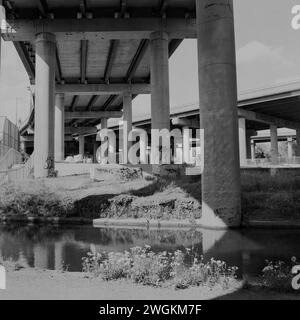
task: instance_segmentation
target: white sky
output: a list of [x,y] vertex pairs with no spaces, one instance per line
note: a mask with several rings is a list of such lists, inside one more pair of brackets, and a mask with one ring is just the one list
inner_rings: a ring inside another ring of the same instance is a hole
[[[291,21],[292,17],[291,10],[294,4],[300,4],[300,0],[234,0],[235,10],[236,40],[238,83],[239,92],[264,87],[275,85],[300,79],[300,30],[296,31],[291,28]],[[29,106],[28,77],[20,60],[12,44],[2,41],[2,59],[0,81],[0,115],[8,116],[14,122],[16,118],[16,104],[18,104],[18,116],[24,120],[28,117]],[[171,107],[198,101],[197,49],[196,40],[185,40],[170,60],[170,93]],[[133,101],[133,112],[138,115],[150,112],[150,95],[140,96]]]

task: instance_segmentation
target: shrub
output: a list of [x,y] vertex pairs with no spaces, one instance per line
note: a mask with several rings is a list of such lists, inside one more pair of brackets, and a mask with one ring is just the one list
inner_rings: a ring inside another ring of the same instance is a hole
[[237,267],[227,267],[226,263],[212,259],[205,263],[202,256],[200,259],[194,258],[193,262],[191,266],[187,266],[185,262],[185,254],[181,251],[177,251],[173,253],[164,252],[154,253],[149,245],[144,247],[135,247],[124,253],[89,253],[88,256],[83,258],[83,271],[94,274],[96,276],[101,276],[103,280],[129,279],[135,283],[153,286],[160,286],[164,283],[168,283],[174,285],[177,289],[182,289],[194,286],[208,285],[210,286],[221,285],[227,288],[231,280],[235,279]]
[[65,216],[70,208],[71,207],[71,203],[69,199],[61,197],[59,194],[52,191],[41,182],[28,182],[21,185],[9,183],[1,186],[0,195],[0,211],[11,214],[23,214],[35,216]]
[[282,261],[278,261],[274,262],[266,260],[267,264],[262,271],[263,273],[262,278],[262,282],[264,286],[270,289],[278,290],[279,291],[288,292],[293,290],[291,285],[294,275],[291,273],[293,266],[300,264],[295,257],[292,257],[290,265]]
[[171,272],[170,255],[167,254],[167,252],[155,253],[151,251],[149,246],[145,246],[144,248],[136,247],[131,249],[131,255],[132,265],[129,276],[136,283],[140,283],[146,285],[159,286],[163,282],[167,280],[171,277]]
[[184,255],[182,251],[176,251],[173,258],[173,276],[174,274],[175,287],[179,289],[187,288],[191,286],[195,286],[206,285],[212,287],[216,285],[220,285],[225,288],[227,288],[231,280],[236,279],[236,271],[239,269],[236,267],[228,267],[224,261],[216,260],[212,258],[206,263],[204,261],[202,255],[200,259],[194,258],[192,265],[189,268],[185,267],[184,260]]

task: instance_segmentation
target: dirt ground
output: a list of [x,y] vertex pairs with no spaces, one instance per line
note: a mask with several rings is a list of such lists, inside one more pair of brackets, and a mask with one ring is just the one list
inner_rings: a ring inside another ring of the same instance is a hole
[[77,273],[53,271],[47,271],[32,269],[22,269],[18,271],[7,271],[7,290],[0,290],[0,300],[52,300],[56,299],[61,300],[68,300],[72,299],[79,300],[87,300],[85,299],[97,300],[177,300],[175,299],[186,300],[228,299],[235,300],[262,300],[269,299],[274,300],[293,299],[300,300],[300,295],[290,294],[282,294],[256,289],[241,289],[241,283],[238,282],[229,289],[225,290],[219,287],[213,289],[200,287],[183,290],[176,290],[172,287],[159,288],[147,287],[133,284],[127,281],[117,281],[105,282],[98,278],[88,277],[82,273]]

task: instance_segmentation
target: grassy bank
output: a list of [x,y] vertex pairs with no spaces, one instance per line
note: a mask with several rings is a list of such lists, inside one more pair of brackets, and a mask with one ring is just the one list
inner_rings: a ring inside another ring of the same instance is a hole
[[[34,180],[24,181],[17,184],[5,184],[0,187],[0,214],[40,216],[100,218],[141,218],[166,220],[177,219],[193,220],[201,217],[201,176],[187,176],[180,178],[154,178],[148,175],[143,177],[139,176],[122,175],[107,172],[94,182],[87,175],[75,176],[54,179]],[[300,176],[286,172],[271,176],[266,172],[247,172],[242,174],[242,209],[244,221],[252,220],[300,220]]]
[[300,220],[300,176],[295,175],[294,173],[283,172],[271,177],[270,174],[265,172],[259,173],[250,173],[252,172],[242,174],[242,208],[243,216],[245,221],[252,219],[257,220],[269,220],[274,221],[279,220]]

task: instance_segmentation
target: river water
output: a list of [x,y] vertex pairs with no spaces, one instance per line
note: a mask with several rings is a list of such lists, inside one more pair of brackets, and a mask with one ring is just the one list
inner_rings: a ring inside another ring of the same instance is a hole
[[204,259],[214,258],[226,261],[230,265],[239,267],[239,276],[246,275],[260,275],[266,259],[275,261],[279,259],[289,261],[292,256],[300,257],[300,230],[245,230],[235,231],[195,230],[162,230],[97,228],[90,226],[61,226],[39,225],[15,225],[0,225],[0,259],[14,261],[26,266],[52,270],[65,268],[69,271],[82,271],[82,259],[88,252],[115,251],[124,251],[136,246],[150,245],[153,251],[170,251],[190,249],[193,254],[204,255]]

